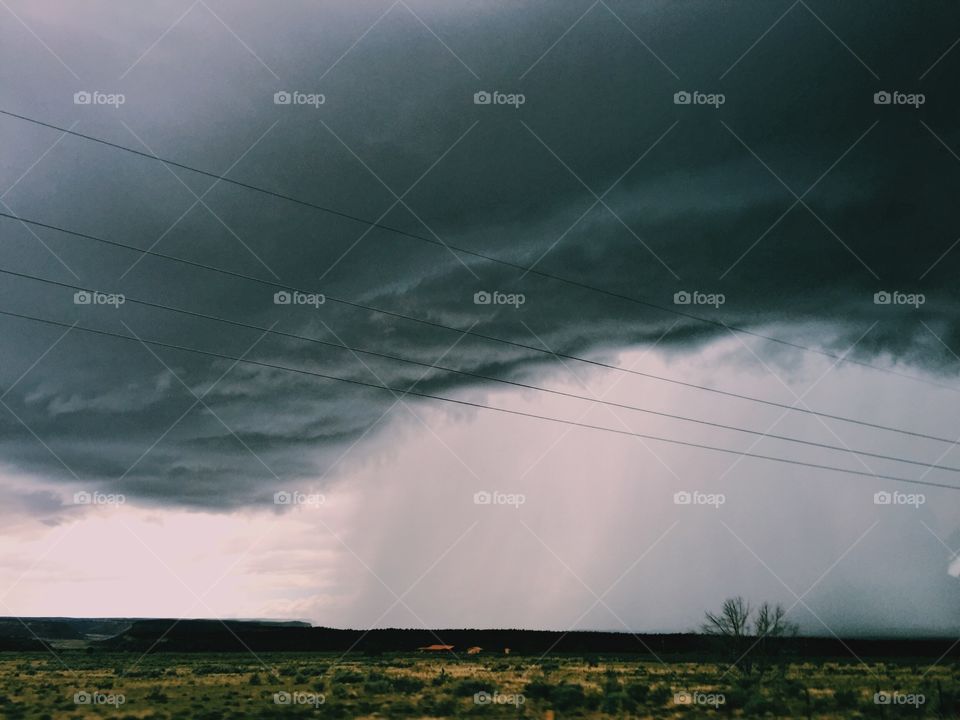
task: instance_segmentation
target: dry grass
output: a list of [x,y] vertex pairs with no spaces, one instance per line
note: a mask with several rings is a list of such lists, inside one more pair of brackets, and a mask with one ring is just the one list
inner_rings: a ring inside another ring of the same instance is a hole
[[[460,658],[397,654],[371,658],[317,653],[262,655],[262,664],[250,654],[152,655],[139,661],[135,654],[101,654],[69,651],[57,652],[63,663],[49,654],[0,654],[0,717],[12,720],[69,720],[93,717],[168,720],[223,720],[244,718],[527,717],[638,718],[763,717],[840,719],[957,716],[953,705],[960,686],[957,665],[928,666],[903,663],[807,663],[776,666],[749,678],[714,663],[675,662],[666,664],[626,658],[551,657],[541,661],[533,657],[480,655]],[[876,705],[873,696],[877,690],[924,695],[923,705]],[[80,691],[124,698],[123,704],[76,704],[74,697]],[[676,693],[699,693],[700,704],[676,704]],[[275,693],[290,693],[288,704],[276,704]]]

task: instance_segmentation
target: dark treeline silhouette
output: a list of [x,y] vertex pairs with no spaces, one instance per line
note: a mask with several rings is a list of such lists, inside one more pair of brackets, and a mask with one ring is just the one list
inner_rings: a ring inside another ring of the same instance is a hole
[[[612,632],[578,631],[573,632],[497,629],[440,629],[436,630],[394,629],[357,630],[311,627],[304,623],[276,623],[257,621],[180,620],[170,619],[127,620],[17,619],[0,619],[0,650],[43,650],[45,644],[65,639],[85,638],[94,651],[164,652],[324,651],[375,654],[387,652],[412,652],[421,647],[439,644],[454,645],[453,653],[465,657],[468,647],[481,647],[484,655],[503,654],[506,647],[514,654],[539,655],[546,653],[641,655],[652,657],[722,662],[727,659],[713,637],[702,634],[635,634]],[[946,653],[950,659],[960,659],[960,645],[950,648],[955,638],[876,638],[784,637],[767,639],[777,644],[778,655],[793,659],[853,659],[853,653],[861,657],[935,659]],[[111,630],[117,634],[104,638]]]

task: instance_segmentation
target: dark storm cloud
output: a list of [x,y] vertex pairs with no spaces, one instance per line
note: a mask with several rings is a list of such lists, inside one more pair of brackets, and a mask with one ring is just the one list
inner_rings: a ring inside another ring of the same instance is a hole
[[[931,332],[960,352],[955,278],[960,250],[945,255],[960,227],[954,196],[960,164],[938,140],[960,148],[954,79],[960,55],[949,54],[924,75],[951,42],[958,10],[947,2],[927,6],[922,18],[893,3],[875,4],[866,23],[861,8],[797,4],[748,54],[743,54],[790,5],[763,3],[597,4],[576,3],[480,4],[469,10],[438,3],[397,4],[351,49],[389,6],[382,3],[286,3],[281,11],[253,3],[196,5],[167,35],[160,36],[189,7],[158,2],[118,16],[112,2],[80,10],[49,2],[11,5],[71,70],[14,21],[2,25],[3,108],[207,169],[363,217],[450,243],[669,307],[677,290],[725,294],[724,307],[686,310],[829,349],[844,350],[875,323],[853,352],[863,359],[899,359],[930,371],[944,370],[956,359]],[[66,136],[2,199],[17,214],[158,251],[358,302],[567,353],[600,353],[654,341],[679,320],[663,346],[683,351],[699,348],[726,331],[514,270],[222,183],[176,223],[213,180]],[[126,493],[143,499],[218,507],[242,505],[270,495],[276,480],[321,476],[397,400],[391,394],[158,348],[73,331],[13,387],[3,419],[3,459],[15,469],[92,483],[122,481]],[[251,323],[499,376],[537,378],[550,371],[544,356],[329,303],[318,309],[276,307],[271,288],[151,258],[105,247],[48,231],[27,229],[3,219],[3,267]],[[404,388],[421,378],[425,370],[128,304],[119,309],[75,307],[71,292],[5,276],[0,285],[2,308],[166,342]],[[2,116],[3,192],[58,140],[59,133]],[[3,317],[2,386],[8,388],[63,332]],[[872,95],[882,89],[925,93],[922,108],[876,106]],[[78,89],[125,93],[120,109],[73,105]],[[521,309],[476,307],[475,291],[523,292]],[[920,309],[874,305],[879,290],[925,293]],[[417,390],[450,394],[467,387],[463,379],[429,371]],[[682,90],[725,94],[721,108],[674,105],[673,94]],[[523,107],[473,105],[478,90],[524,93]],[[274,105],[277,90],[325,94],[322,107]],[[416,424],[415,416],[400,408],[397,422]]]

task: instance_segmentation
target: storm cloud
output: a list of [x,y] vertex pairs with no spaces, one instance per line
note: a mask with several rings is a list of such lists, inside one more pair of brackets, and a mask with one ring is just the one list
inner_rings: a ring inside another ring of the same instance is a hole
[[[653,363],[665,376],[792,402],[775,376],[807,385],[835,364],[832,359],[725,329],[724,324],[921,378],[922,383],[847,362],[837,383],[807,402],[818,410],[953,436],[956,422],[954,386],[960,343],[957,288],[960,166],[956,81],[960,51],[949,52],[960,12],[952,2],[927,3],[919,14],[906,3],[628,2],[285,2],[281,9],[254,2],[156,2],[125,8],[112,3],[11,2],[0,30],[1,109],[334,210],[325,212],[10,116],[0,114],[0,211],[267,281],[261,284],[0,217],[1,269],[54,279],[61,287],[5,274],[0,282],[0,309],[87,328],[380,385],[576,419],[575,407],[474,379],[137,304],[139,300],[484,375],[559,388],[590,397],[608,375],[548,353]],[[51,500],[58,487],[119,492],[144,506],[222,512],[270,506],[275,492],[296,485],[328,491],[390,458],[436,422],[457,430],[483,412],[226,359],[0,316],[1,458],[10,475],[43,481],[35,495],[17,486],[23,512],[56,524],[70,509]],[[837,442],[823,427],[752,407],[644,382],[609,398],[763,429],[780,420],[790,434]],[[932,460],[945,448],[831,425],[844,444]],[[631,429],[748,450],[745,438],[631,416]],[[546,354],[335,302],[331,297],[547,350]],[[125,295],[123,305],[76,305],[73,286]],[[322,305],[276,305],[273,296],[284,288],[326,295]],[[524,295],[522,306],[475,304],[478,291]],[[724,296],[723,305],[675,305],[682,292]],[[119,105],[74,103],[77,92],[122,94]],[[476,104],[481,92],[523,95],[523,104]],[[688,476],[716,481],[715,465],[697,455]],[[876,304],[879,292],[923,297],[923,304]],[[790,457],[859,468],[855,460],[814,453]],[[938,598],[955,591],[937,558]],[[495,476],[513,483],[521,471],[498,466]],[[869,581],[853,573],[844,598]],[[945,599],[934,624],[953,622]],[[871,462],[870,468],[902,475],[904,468]],[[277,105],[276,92],[304,95]],[[507,261],[501,265],[444,244]],[[571,281],[522,272],[516,264]]]

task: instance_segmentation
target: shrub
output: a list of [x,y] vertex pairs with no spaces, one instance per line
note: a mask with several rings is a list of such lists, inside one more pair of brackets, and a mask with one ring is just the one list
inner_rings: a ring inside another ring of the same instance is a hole
[[390,680],[393,690],[400,693],[405,693],[409,694],[418,692],[423,689],[425,683],[418,678],[406,676],[398,676]]
[[153,702],[160,703],[164,703],[168,702],[168,696],[158,688],[154,688],[146,695],[146,699],[147,699]]
[[752,698],[755,691],[750,688],[745,687],[741,685],[736,685],[724,691],[725,701],[725,708],[730,711],[734,710],[743,709]]
[[426,698],[421,704],[425,714],[434,717],[445,717],[452,716],[456,713],[457,707],[456,701],[451,698]]
[[[219,664],[214,664],[210,665],[201,665],[192,669],[193,675],[227,674],[234,674],[243,670],[240,668],[236,668],[235,666]],[[122,670],[118,671],[114,673],[120,675],[124,674]]]
[[806,692],[806,686],[798,680],[792,679],[784,679],[778,690],[785,696],[790,698],[801,699],[805,698]]
[[371,681],[368,681],[362,686],[365,693],[374,695],[379,694],[385,694],[391,692],[393,688],[392,684],[386,680],[375,680]]
[[405,700],[398,700],[390,703],[387,709],[387,716],[390,717],[409,715],[416,713],[417,709],[413,704]]
[[545,700],[549,698],[553,687],[551,684],[542,680],[534,680],[526,684],[523,693],[526,698],[531,699]]
[[323,707],[323,715],[326,717],[335,719],[343,718],[348,715],[347,706],[337,703],[326,703]]
[[625,691],[628,696],[635,701],[642,703],[646,701],[651,689],[645,684],[633,682],[635,683],[628,683],[625,688]]
[[744,713],[747,715],[764,715],[767,713],[777,713],[778,705],[773,700],[763,697],[759,692],[751,696],[743,706]]
[[650,689],[649,694],[649,702],[657,707],[662,706],[673,697],[673,693],[670,687],[664,685],[660,685]]
[[834,692],[834,701],[837,706],[842,709],[852,709],[858,704],[859,694],[855,690],[847,689],[841,689]]
[[477,679],[470,678],[459,681],[454,690],[457,695],[462,696],[471,697],[476,693],[485,691],[492,693],[496,688],[491,683]]
[[363,682],[365,679],[364,675],[358,672],[349,670],[344,670],[336,673],[333,678],[334,681],[341,684],[354,684]]
[[609,714],[616,714],[621,710],[630,713],[634,711],[637,705],[636,701],[624,692],[614,692],[605,695],[600,706],[602,712]]
[[622,690],[622,686],[618,677],[616,674],[608,671],[604,680],[604,694],[610,694],[619,692]]
[[550,694],[550,700],[554,708],[561,711],[570,710],[586,705],[586,696],[583,687],[578,684],[569,684],[563,683],[553,688]]

